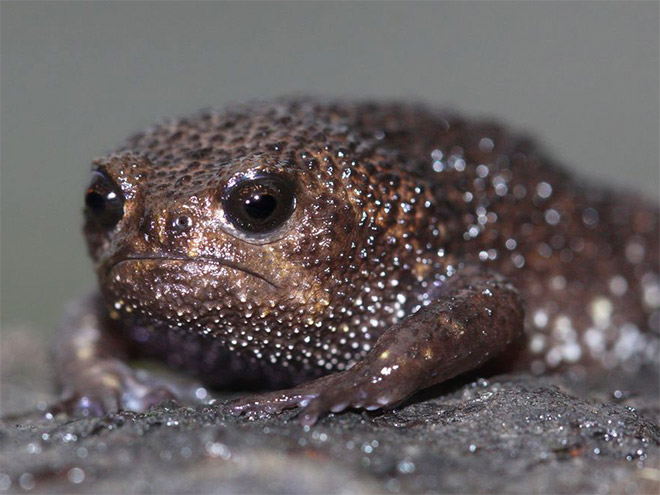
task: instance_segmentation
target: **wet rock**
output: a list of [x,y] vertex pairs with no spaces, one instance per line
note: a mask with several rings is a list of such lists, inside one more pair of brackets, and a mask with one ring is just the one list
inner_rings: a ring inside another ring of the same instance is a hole
[[[425,392],[403,407],[384,413],[361,414],[353,412],[325,417],[313,428],[300,427],[294,412],[271,418],[237,418],[224,414],[218,406],[163,404],[144,414],[126,412],[101,418],[75,419],[61,416],[48,421],[34,408],[35,400],[50,400],[46,365],[26,369],[20,352],[38,353],[40,346],[18,345],[13,337],[3,339],[3,420],[0,429],[0,491],[12,493],[304,493],[658,493],[660,474],[660,436],[657,374],[648,372],[587,390],[567,377],[535,377],[527,374],[507,375],[457,382]],[[11,349],[14,364],[6,367],[5,350]],[[24,408],[32,396],[32,411]]]

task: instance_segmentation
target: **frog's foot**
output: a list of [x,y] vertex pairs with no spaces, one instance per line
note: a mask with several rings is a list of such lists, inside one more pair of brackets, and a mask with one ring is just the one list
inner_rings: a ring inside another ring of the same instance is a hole
[[278,414],[285,410],[307,406],[311,400],[315,399],[320,394],[321,386],[320,381],[329,378],[324,376],[324,378],[305,383],[293,388],[285,390],[253,395],[249,395],[229,402],[225,407],[233,414],[237,416],[244,415],[256,416]]
[[49,409],[50,414],[64,413],[75,416],[101,416],[117,412],[121,410],[129,410],[137,412],[144,412],[157,403],[178,398],[171,388],[162,383],[157,383],[151,378],[143,374],[139,374],[124,363],[114,360],[97,362],[83,371],[64,387],[59,402]]
[[286,410],[305,406],[315,395],[292,389],[288,390],[247,396],[239,399],[234,400],[226,404],[228,411],[237,416],[245,415],[250,416],[257,416],[279,414]]
[[287,390],[246,397],[230,402],[227,406],[234,415],[249,415],[278,414],[287,409],[303,408],[299,416],[302,425],[314,425],[321,416],[331,412],[335,413],[350,409],[374,410],[395,405],[411,394],[415,390],[403,389],[396,387],[389,389],[383,387],[379,377],[370,372],[369,367],[363,367],[358,364],[350,370],[329,375]]

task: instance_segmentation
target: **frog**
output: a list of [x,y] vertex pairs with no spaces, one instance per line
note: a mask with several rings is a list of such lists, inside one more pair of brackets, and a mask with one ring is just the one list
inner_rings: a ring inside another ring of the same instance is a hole
[[539,375],[570,369],[586,373],[632,372],[657,363],[660,319],[659,205],[634,193],[614,190],[574,176],[531,139],[493,120],[473,119],[429,104],[399,101],[352,101],[298,97],[251,101],[166,120],[128,138],[118,149],[94,160],[84,199],[84,232],[99,287],[73,302],[64,314],[54,345],[56,375],[66,410],[98,416],[122,410],[145,411],[154,404],[179,397],[174,386],[149,380],[130,365],[132,358],[157,359],[215,388],[245,391],[244,395],[220,406],[234,415],[278,415],[294,408],[304,425],[313,425],[323,416],[348,410],[387,410],[398,406],[419,391],[496,362],[507,371],[524,370]]

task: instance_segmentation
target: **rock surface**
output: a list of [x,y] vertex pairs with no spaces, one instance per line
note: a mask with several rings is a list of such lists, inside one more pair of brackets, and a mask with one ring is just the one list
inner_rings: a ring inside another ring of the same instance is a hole
[[[144,414],[126,412],[101,418],[77,419],[59,416],[49,421],[37,410],[53,399],[44,347],[31,331],[4,331],[2,350],[2,423],[0,427],[0,491],[11,493],[467,493],[658,493],[660,489],[660,411],[657,370],[641,372],[636,376],[612,375],[609,381],[595,384],[560,376],[540,378],[525,374],[492,376],[487,379],[465,379],[425,392],[397,410],[383,413],[330,415],[311,428],[302,428],[292,412],[272,418],[237,418],[224,414],[218,406],[163,404]],[[217,396],[218,404],[230,396]]]

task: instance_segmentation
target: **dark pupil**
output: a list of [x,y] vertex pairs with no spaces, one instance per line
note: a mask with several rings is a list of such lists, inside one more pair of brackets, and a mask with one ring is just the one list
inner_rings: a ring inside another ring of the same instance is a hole
[[111,180],[99,172],[93,172],[92,181],[85,196],[85,204],[87,208],[87,214],[89,219],[99,223],[103,228],[110,229],[115,227],[121,219],[123,215],[123,198],[119,189]]
[[105,207],[105,198],[100,194],[94,191],[91,191],[87,193],[85,200],[86,206],[88,207],[96,213],[100,213]]
[[252,234],[263,234],[274,230],[285,223],[292,215],[295,205],[295,192],[292,184],[287,181],[276,176],[262,176],[243,181],[227,190],[223,199],[223,207],[228,220],[236,227],[244,232]]
[[277,201],[274,196],[267,194],[256,194],[245,200],[244,207],[245,211],[249,217],[258,220],[262,220],[268,218],[276,209],[277,205]]

